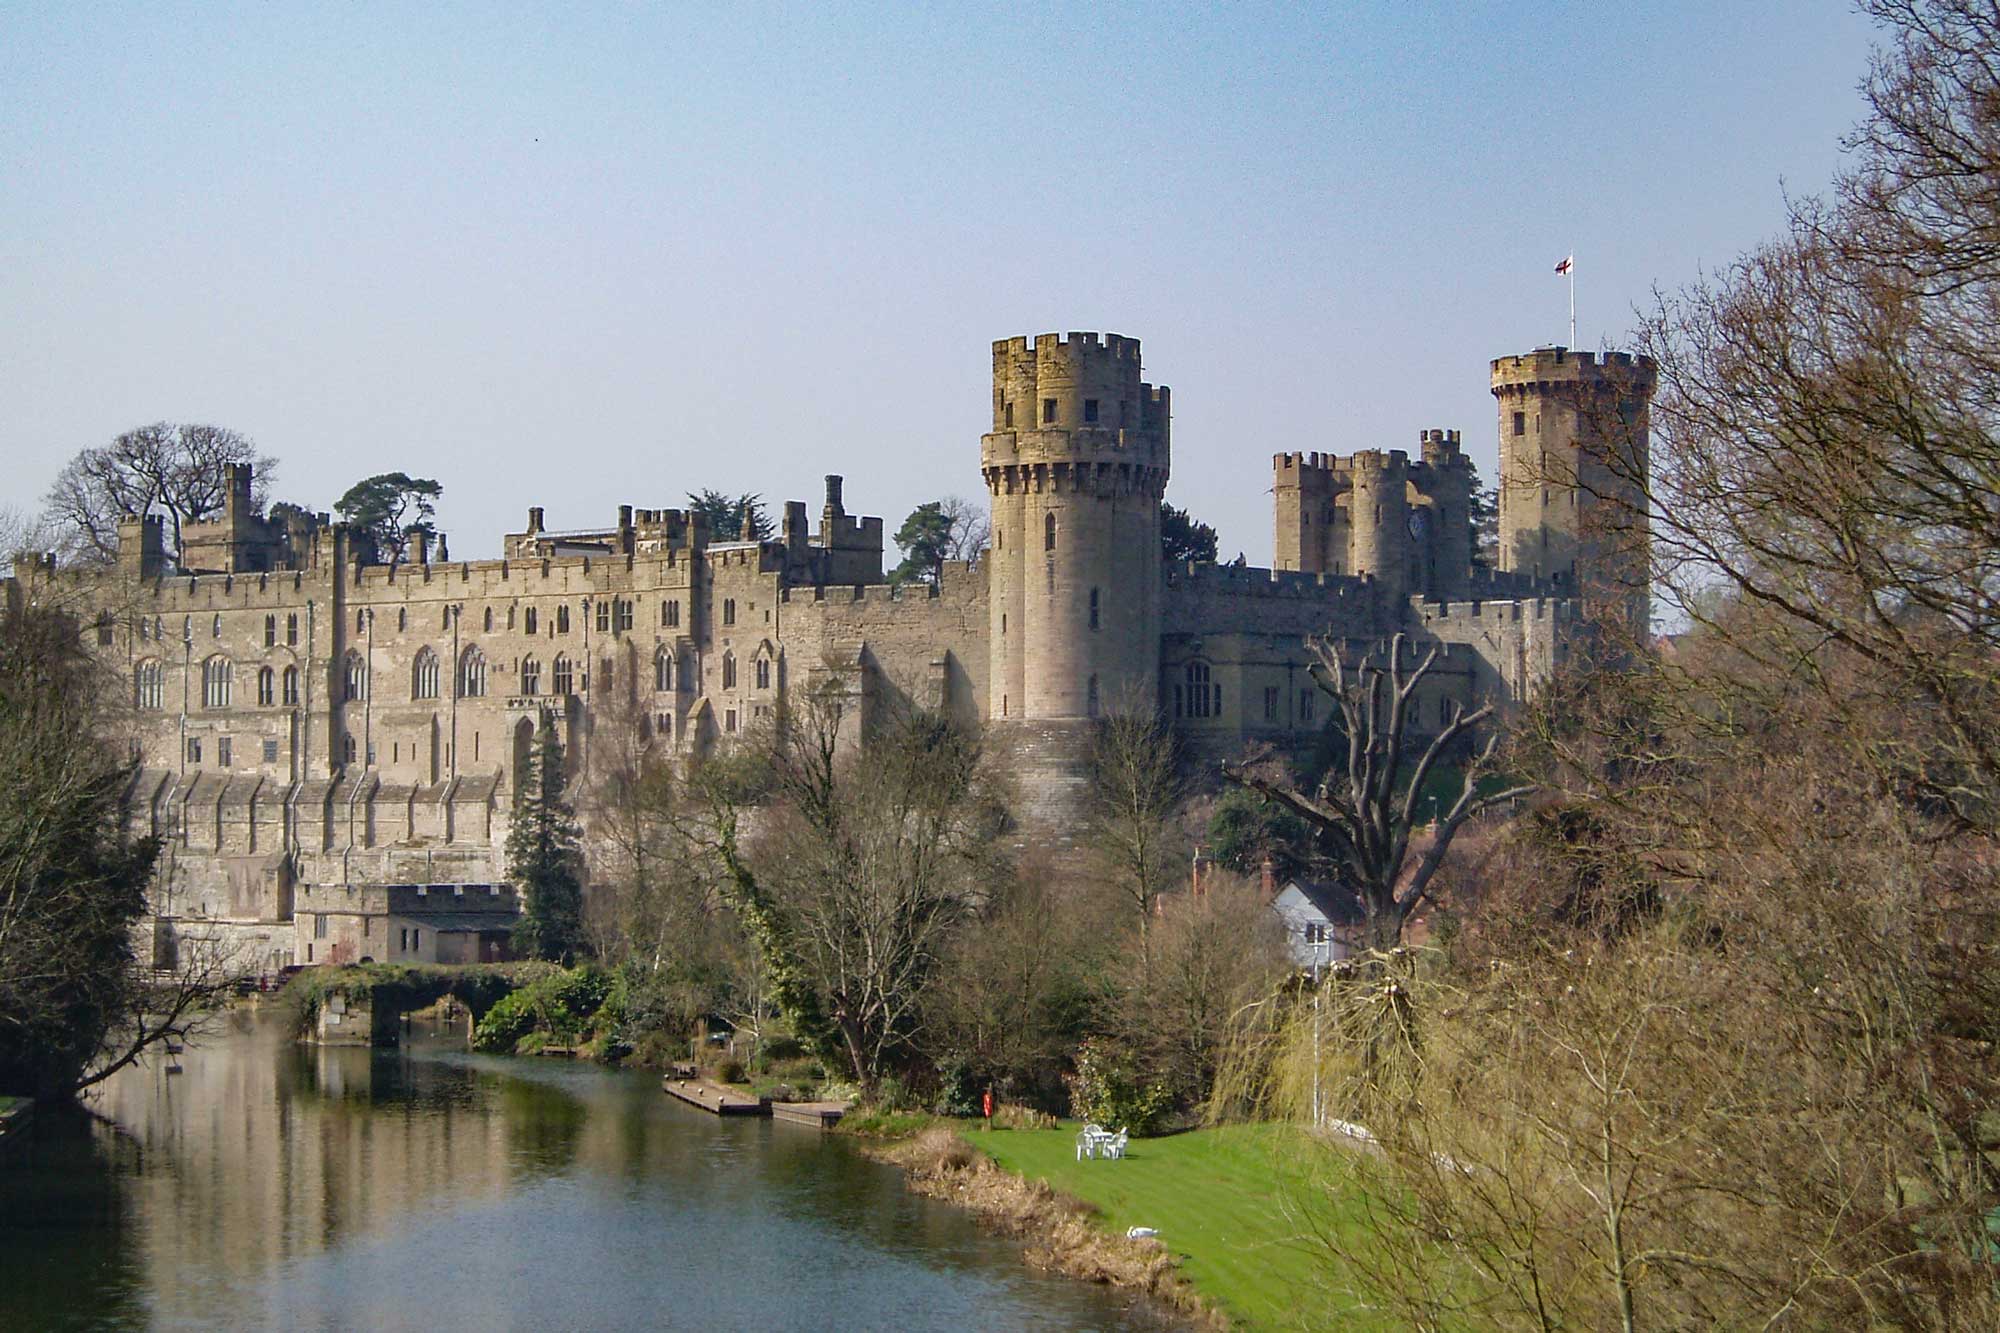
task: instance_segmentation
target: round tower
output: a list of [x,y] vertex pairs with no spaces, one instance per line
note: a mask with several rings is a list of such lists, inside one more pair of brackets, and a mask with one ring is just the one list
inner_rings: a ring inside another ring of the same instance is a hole
[[982,471],[992,503],[993,547],[989,555],[990,635],[989,715],[996,720],[1067,720],[1094,717],[1129,699],[1156,706],[1161,613],[1160,505],[1170,469],[1169,390],[1143,383],[1138,339],[1070,332],[993,343],[993,425],[982,439]]
[[1491,388],[1497,402],[1500,441],[1499,568],[1544,581],[1561,590],[1645,599],[1647,571],[1646,479],[1649,462],[1649,409],[1657,371],[1652,359],[1614,352],[1596,355],[1553,346],[1491,362]]
[[1455,430],[1434,429],[1420,432],[1420,449],[1433,510],[1418,543],[1426,575],[1423,591],[1429,596],[1447,599],[1465,598],[1469,590],[1472,549],[1471,512],[1474,469],[1462,452],[1461,433]]
[[1408,457],[1405,451],[1366,450],[1354,454],[1351,466],[1352,485],[1349,494],[1350,569],[1357,574],[1372,576],[1384,599],[1392,605],[1409,594],[1408,514]]

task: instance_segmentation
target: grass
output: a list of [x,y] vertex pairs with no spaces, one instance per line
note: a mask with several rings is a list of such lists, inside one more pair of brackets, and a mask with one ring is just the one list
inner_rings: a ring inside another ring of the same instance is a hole
[[1130,1226],[1151,1226],[1180,1261],[1180,1272],[1202,1295],[1244,1325],[1254,1328],[1296,1326],[1327,1301],[1302,1224],[1287,1213],[1286,1200],[1298,1191],[1307,1147],[1293,1128],[1275,1125],[1226,1126],[1155,1139],[1132,1140],[1124,1161],[1075,1160],[1075,1125],[1054,1129],[967,1133],[967,1139],[1007,1169],[1084,1200],[1099,1209],[1102,1226],[1121,1234]]

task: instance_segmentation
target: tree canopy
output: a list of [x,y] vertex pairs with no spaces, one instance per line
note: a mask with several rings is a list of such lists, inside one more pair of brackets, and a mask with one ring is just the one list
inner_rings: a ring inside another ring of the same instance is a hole
[[987,545],[991,526],[983,509],[959,497],[949,497],[924,503],[911,512],[893,537],[904,558],[890,574],[890,582],[899,584],[918,578],[934,586],[941,580],[943,564],[950,560],[974,560]]
[[516,801],[506,844],[508,870],[524,900],[524,914],[515,931],[516,949],[526,956],[568,963],[583,949],[582,861],[580,828],[566,793],[563,747],[555,732],[552,712],[543,708],[524,772],[517,775]]
[[82,563],[109,564],[117,558],[119,520],[126,514],[165,516],[169,556],[179,556],[184,525],[211,520],[220,514],[226,494],[226,464],[254,464],[253,501],[265,503],[276,460],[257,453],[253,442],[233,431],[213,425],[161,421],[125,432],[106,445],[82,450],[58,476],[46,498],[45,518],[65,557]]
[[711,541],[762,541],[774,536],[774,526],[766,511],[761,495],[753,493],[729,495],[710,488],[688,494],[689,512],[703,520]]
[[1161,537],[1163,558],[1170,563],[1213,563],[1217,560],[1218,536],[1215,528],[1194,518],[1189,512],[1164,502],[1161,506]]
[[435,534],[433,520],[436,501],[443,491],[440,483],[432,479],[412,478],[401,471],[373,476],[356,483],[335,502],[335,510],[372,540],[379,555],[391,564],[401,564],[412,536],[420,534],[427,539]]

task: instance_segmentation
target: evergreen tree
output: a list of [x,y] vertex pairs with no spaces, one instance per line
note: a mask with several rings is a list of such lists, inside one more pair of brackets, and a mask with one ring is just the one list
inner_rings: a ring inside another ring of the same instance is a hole
[[524,897],[524,915],[515,930],[515,948],[521,955],[568,963],[580,952],[583,942],[580,831],[572,807],[565,797],[564,757],[550,710],[543,709],[527,769],[518,784],[515,808],[506,846],[509,872]]

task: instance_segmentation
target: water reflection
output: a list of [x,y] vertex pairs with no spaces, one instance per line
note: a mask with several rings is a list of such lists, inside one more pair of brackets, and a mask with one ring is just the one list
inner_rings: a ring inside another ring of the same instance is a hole
[[1108,1293],[1025,1271],[1010,1244],[978,1233],[961,1213],[909,1196],[892,1173],[813,1131],[762,1121],[723,1121],[672,1104],[649,1077],[554,1061],[508,1061],[472,1056],[441,1040],[383,1052],[294,1046],[274,1019],[243,1013],[182,1059],[182,1075],[150,1063],[114,1078],[95,1101],[102,1118],[50,1117],[0,1157],[0,1327],[611,1327],[1018,1328],[1141,1327]]

